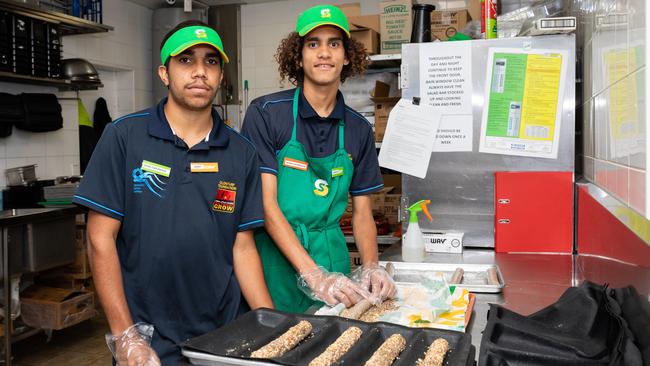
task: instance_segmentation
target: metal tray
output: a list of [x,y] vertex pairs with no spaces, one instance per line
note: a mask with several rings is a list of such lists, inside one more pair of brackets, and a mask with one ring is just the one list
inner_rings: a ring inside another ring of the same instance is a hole
[[[445,276],[446,280],[450,280],[454,272],[457,268],[461,268],[465,271],[462,281],[457,286],[464,288],[471,292],[480,293],[500,293],[505,285],[503,277],[498,266],[494,264],[431,263],[420,263],[408,262],[386,261],[380,261],[379,264],[384,266],[388,263],[392,263],[394,267],[394,273],[393,277],[396,282],[406,284],[419,283],[419,278],[428,273],[442,272]],[[488,284],[486,271],[492,268],[496,270],[498,281],[498,285],[494,285]]]
[[[457,366],[473,365],[475,351],[469,334],[443,330],[410,328],[388,323],[369,323],[337,317],[300,314],[290,314],[268,309],[258,309],[247,313],[225,326],[207,334],[188,340],[181,345],[183,355],[189,359],[192,364],[207,365],[288,365],[293,366],[306,365],[328,347],[343,331],[351,326],[358,326],[363,332],[361,338],[335,365],[363,365],[376,349],[391,335],[397,333],[401,334],[406,338],[407,346],[393,365],[414,365],[416,360],[423,356],[428,346],[438,337],[445,338],[449,343],[450,349],[447,354],[444,365]],[[294,348],[281,357],[270,360],[249,358],[250,353],[276,338],[301,320],[307,320],[313,325],[312,333]]]

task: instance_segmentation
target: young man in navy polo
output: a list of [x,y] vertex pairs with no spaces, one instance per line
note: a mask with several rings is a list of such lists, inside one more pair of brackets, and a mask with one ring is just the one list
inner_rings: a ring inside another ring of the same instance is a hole
[[[169,90],[168,97],[152,108],[120,118],[107,126],[89,164],[73,202],[90,208],[88,222],[89,250],[96,289],[112,331],[107,340],[117,363],[123,365],[174,365],[181,357],[179,342],[215,329],[234,319],[246,307],[241,294],[252,308],[272,306],[251,229],[264,226],[258,159],[253,144],[225,125],[211,105],[221,81],[223,62],[229,62],[218,33],[201,22],[183,22],[168,33],[161,46],[160,78]],[[149,347],[148,338],[153,335]]]
[[[295,31],[282,40],[276,55],[282,79],[288,78],[297,88],[261,97],[253,101],[247,111],[241,133],[254,142],[260,155],[265,217],[265,230],[256,234],[256,240],[270,292],[276,309],[293,312],[303,312],[317,301],[333,304],[342,303],[349,306],[365,298],[377,303],[395,294],[395,286],[385,271],[377,265],[378,257],[375,224],[369,195],[383,188],[371,125],[355,111],[345,105],[339,86],[346,78],[364,73],[367,55],[364,46],[350,37],[347,19],[339,8],[329,5],[319,5],[306,10],[298,17]],[[351,282],[345,275],[350,274],[350,260],[347,245],[339,226],[339,221],[348,204],[348,194],[352,195],[354,236],[363,264],[360,283]],[[299,279],[298,287],[295,281],[297,275]]]

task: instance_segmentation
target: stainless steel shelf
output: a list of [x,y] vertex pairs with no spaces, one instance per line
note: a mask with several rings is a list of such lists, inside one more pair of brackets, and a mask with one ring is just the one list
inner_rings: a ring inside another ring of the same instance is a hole
[[60,90],[96,90],[101,87],[103,87],[103,84],[93,84],[71,83],[69,80],[39,77],[32,76],[13,73],[12,72],[0,71],[0,81],[12,82],[17,83],[48,86],[56,87]]
[[20,15],[59,25],[63,35],[98,33],[108,32],[114,29],[113,27],[58,12],[50,11],[39,8],[33,5],[9,0],[0,0],[0,10],[5,10]]
[[370,63],[369,70],[378,69],[387,69],[385,68],[395,69],[395,72],[398,72],[401,64],[401,54],[379,54],[377,55],[373,55],[369,56]]

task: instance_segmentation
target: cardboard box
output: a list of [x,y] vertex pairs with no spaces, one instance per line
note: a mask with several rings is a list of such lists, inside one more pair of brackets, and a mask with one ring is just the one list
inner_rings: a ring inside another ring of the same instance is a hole
[[350,30],[350,34],[351,38],[363,44],[368,54],[370,55],[379,54],[379,34],[375,31],[371,29],[359,29],[357,30]]
[[390,0],[380,2],[380,26],[381,54],[388,54],[401,53],[401,44],[410,42],[412,23],[412,0]]
[[480,21],[482,16],[481,8],[481,4],[480,0],[468,0],[468,12],[471,19],[471,20]]
[[360,16],[361,10],[361,8],[360,3],[344,3],[346,4],[342,4],[334,5],[341,9],[346,16],[346,18]]
[[88,278],[92,276],[88,257],[87,248],[87,239],[86,230],[85,226],[77,226],[75,248],[75,261],[71,264],[64,267],[66,272],[79,274],[81,278]]
[[381,142],[384,136],[390,112],[397,102],[399,101],[400,97],[388,97],[390,86],[380,81],[376,81],[373,95],[371,98],[374,104],[375,124],[375,138],[376,142]]
[[457,10],[453,10],[433,11],[431,14],[431,26],[432,40],[437,40],[446,41],[450,37],[454,36],[457,32],[461,32],[467,23],[469,16],[467,9],[459,9]]
[[350,30],[361,29],[371,29],[378,33],[380,32],[380,17],[378,13],[373,15],[358,16],[348,17],[347,19],[349,24]]
[[439,232],[427,232],[423,232],[425,248],[425,252],[450,253],[462,253],[463,249],[463,241],[464,233],[460,232],[447,232],[443,231]]
[[86,291],[79,291],[41,286],[33,286],[25,290],[21,295],[21,306],[22,320],[29,326],[38,328],[59,330],[79,323],[82,321],[92,318],[96,313],[93,293]]
[[382,210],[385,216],[388,220],[391,225],[395,225],[400,223],[400,209],[402,194],[385,194],[384,199]]
[[364,45],[369,55],[370,54],[375,54],[379,53],[379,14],[375,15],[361,16],[348,17],[349,28],[351,37]]

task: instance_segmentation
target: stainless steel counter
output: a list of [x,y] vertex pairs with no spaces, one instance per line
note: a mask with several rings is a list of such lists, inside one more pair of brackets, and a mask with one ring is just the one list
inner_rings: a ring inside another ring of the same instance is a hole
[[[59,265],[64,263],[67,251],[71,253],[70,257],[74,258],[75,215],[81,211],[75,207],[68,207],[64,208],[49,208],[19,209],[0,211],[0,244],[2,248],[2,269],[4,305],[5,314],[11,314],[11,274],[46,269],[50,265]],[[11,316],[5,316],[3,325],[5,330],[4,345],[4,365],[11,365],[11,354],[12,334],[10,324]],[[18,256],[20,264],[13,263],[10,259]],[[57,245],[57,243],[63,243],[68,250]],[[20,269],[10,267],[19,265]]]
[[[555,302],[566,289],[587,280],[597,283],[609,283],[610,287],[634,286],[640,294],[647,296],[650,292],[650,269],[620,262],[605,258],[573,255],[496,253],[492,250],[480,249],[467,249],[461,254],[427,253],[424,262],[430,263],[479,264],[498,264],[505,282],[504,290],[498,294],[477,294],[473,312],[468,328],[472,338],[472,343],[476,348],[478,361],[482,333],[485,328],[490,303],[498,304],[523,315],[529,315]],[[397,244],[386,250],[379,258],[384,261],[401,261],[401,247]]]

